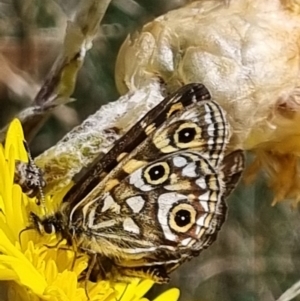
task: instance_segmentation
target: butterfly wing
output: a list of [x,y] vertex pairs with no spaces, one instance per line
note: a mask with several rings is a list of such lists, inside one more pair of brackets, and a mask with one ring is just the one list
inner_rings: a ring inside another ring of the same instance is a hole
[[[184,261],[194,256],[213,242],[225,218],[226,209],[225,198],[231,191],[240,177],[244,158],[239,151],[223,158],[230,137],[229,126],[222,108],[217,104],[203,96],[203,85],[192,84],[168,98],[156,107],[128,132],[105,157],[101,159],[85,178],[74,187],[65,199],[64,212],[69,218],[70,231],[74,234],[82,249],[111,259],[116,266],[129,269],[152,267],[150,274],[159,271],[166,274]],[[108,173],[105,177],[98,174],[103,172]]]

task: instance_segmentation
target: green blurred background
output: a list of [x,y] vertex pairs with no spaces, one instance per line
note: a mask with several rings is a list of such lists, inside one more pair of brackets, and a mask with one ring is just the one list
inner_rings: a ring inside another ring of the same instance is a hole
[[[272,196],[265,183],[263,174],[255,184],[247,187],[241,184],[228,203],[229,207],[227,220],[222,229],[216,242],[197,258],[179,268],[173,275],[170,285],[155,286],[148,295],[152,298],[169,287],[176,286],[181,288],[181,301],[254,301],[258,300],[274,301],[287,289],[300,279],[300,245],[299,240],[300,226],[298,209],[292,209],[288,202],[271,207]],[[64,37],[64,28],[67,19],[72,17],[76,11],[78,0],[7,0],[0,3],[0,127],[4,126],[22,109],[28,106],[34,97],[58,54]],[[184,2],[179,0],[119,0],[112,2],[105,16],[93,47],[88,53],[79,75],[73,97],[77,100],[64,107],[59,107],[48,120],[31,144],[32,154],[36,156],[54,144],[76,125],[89,115],[95,112],[101,105],[114,100],[119,96],[114,83],[114,70],[116,57],[120,46],[128,33],[136,31],[149,21]],[[300,300],[297,296],[294,300]]]

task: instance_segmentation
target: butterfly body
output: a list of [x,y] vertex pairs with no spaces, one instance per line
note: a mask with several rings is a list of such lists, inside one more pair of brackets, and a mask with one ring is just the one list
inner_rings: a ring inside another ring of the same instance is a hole
[[[42,218],[32,217],[37,229],[54,227],[55,231],[80,250],[96,257],[100,261],[104,258],[110,261],[115,274],[126,276],[150,277],[157,282],[164,282],[168,280],[168,274],[186,260],[197,255],[214,241],[225,219],[226,213],[225,199],[237,183],[243,169],[244,161],[243,153],[238,150],[225,156],[225,150],[230,137],[230,130],[224,112],[219,105],[210,100],[208,91],[201,84],[189,84],[170,97],[166,99],[151,111],[118,142],[106,156],[96,163],[88,174],[72,188],[65,198],[57,215]],[[133,135],[136,143],[134,146],[131,135]]]

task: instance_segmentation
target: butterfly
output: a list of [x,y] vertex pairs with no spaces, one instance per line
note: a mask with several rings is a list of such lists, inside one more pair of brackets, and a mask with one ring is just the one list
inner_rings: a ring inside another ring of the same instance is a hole
[[66,195],[57,211],[45,216],[39,216],[32,212],[31,219],[33,226],[41,235],[55,233],[71,247],[90,256],[89,274],[95,273],[104,278],[124,279],[128,277],[149,278],[160,284],[169,281],[169,274],[184,262],[196,256],[214,242],[226,216],[227,205],[225,201],[237,184],[244,168],[244,153],[238,149],[227,154],[226,150],[231,134],[225,112],[216,102],[212,101],[208,90],[201,84],[187,84],[163,100],[131,128],[124,136],[119,139],[108,153],[96,160],[89,170],[71,189]]

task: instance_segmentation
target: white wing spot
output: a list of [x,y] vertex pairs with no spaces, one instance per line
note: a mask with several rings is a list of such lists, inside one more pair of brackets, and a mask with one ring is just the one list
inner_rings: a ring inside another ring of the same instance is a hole
[[138,188],[143,191],[148,191],[152,190],[152,186],[145,184],[145,183],[142,177],[142,169],[138,169],[130,175],[129,182],[130,184],[136,186],[134,187]]
[[208,202],[204,201],[200,201],[200,203],[204,210],[204,212],[210,212],[208,205]]
[[202,189],[207,189],[207,185],[205,179],[202,177],[198,179],[194,182]]
[[215,146],[216,142],[214,138],[211,138],[207,140],[207,143],[210,147],[211,145]]
[[215,126],[212,122],[211,125],[210,123],[207,129],[207,132],[209,136],[215,136]]
[[107,195],[107,198],[106,196],[103,202],[103,206],[101,210],[101,212],[105,212],[106,211],[112,207],[117,205],[111,195]]
[[132,232],[133,233],[138,234],[140,233],[140,229],[136,223],[131,219],[133,218],[128,218],[130,217],[126,218],[125,219],[123,222],[123,229],[128,232]]
[[145,203],[145,200],[140,196],[135,196],[137,197],[132,197],[127,199],[126,201],[127,205],[131,208],[134,213],[139,213],[142,209]]
[[195,177],[197,176],[196,169],[196,165],[193,161],[192,163],[189,163],[184,169],[183,167],[182,174],[184,176],[191,177]]
[[203,227],[205,224],[205,220],[208,214],[203,214],[196,222],[196,224],[200,226],[201,227]]
[[208,105],[205,105],[205,109],[206,113],[204,117],[204,119],[207,124],[211,124],[212,123],[211,114],[211,110]]
[[195,232],[195,233],[198,237],[199,232],[200,234],[201,227],[200,227],[197,225]]
[[200,201],[204,201],[208,202],[210,199],[210,194],[208,190],[207,192],[206,192],[198,197]]
[[173,164],[177,167],[182,167],[186,165],[187,164],[187,160],[183,157],[179,156],[177,156],[173,158]]
[[186,246],[189,244],[192,239],[193,238],[189,237],[185,239],[184,238],[181,242],[181,245]]

